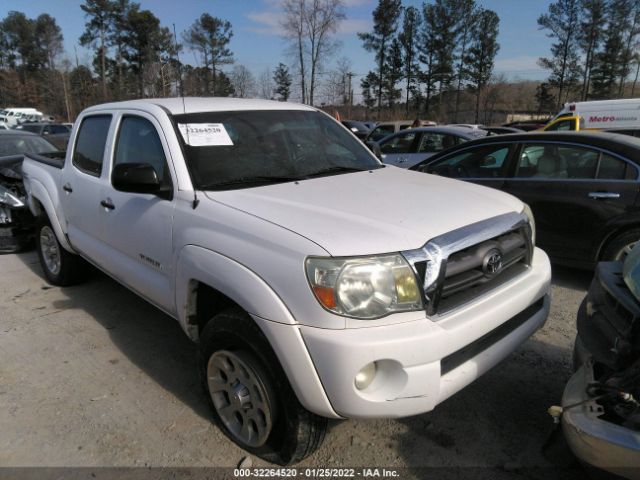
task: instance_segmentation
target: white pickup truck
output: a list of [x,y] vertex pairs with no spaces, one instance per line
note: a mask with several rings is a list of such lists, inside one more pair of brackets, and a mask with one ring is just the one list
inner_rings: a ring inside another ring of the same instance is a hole
[[356,137],[326,114],[307,106],[279,102],[233,99],[174,98],[105,104],[86,109],[75,122],[66,157],[29,155],[22,166],[29,206],[38,219],[37,248],[46,278],[55,285],[67,285],[80,280],[84,260],[93,264],[177,320],[198,347],[200,369],[216,423],[230,439],[252,453],[273,462],[287,464],[301,460],[321,444],[328,418],[402,417],[427,412],[493,367],[545,323],[549,307],[550,264],[545,253],[534,246],[536,229],[529,208],[511,195],[468,183],[382,165]]

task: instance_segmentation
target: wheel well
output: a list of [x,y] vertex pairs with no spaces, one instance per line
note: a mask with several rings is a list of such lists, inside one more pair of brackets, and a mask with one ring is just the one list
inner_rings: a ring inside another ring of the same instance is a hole
[[189,325],[193,330],[197,330],[197,338],[199,338],[200,334],[208,322],[217,314],[229,308],[234,307],[242,308],[237,303],[227,296],[215,289],[199,281],[192,281],[192,285],[190,285],[189,314]]
[[601,243],[597,252],[596,261],[597,262],[602,260],[603,253],[605,252],[611,242],[621,235],[625,234],[629,231],[639,229],[640,225],[629,225],[615,230],[606,237]]

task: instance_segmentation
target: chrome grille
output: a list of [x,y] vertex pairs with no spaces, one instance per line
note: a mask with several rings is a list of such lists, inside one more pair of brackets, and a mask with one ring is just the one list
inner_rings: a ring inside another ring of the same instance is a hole
[[423,283],[424,301],[428,315],[444,314],[477,298],[518,276],[529,268],[533,251],[530,227],[525,215],[513,213],[504,215],[461,228],[431,240],[421,249],[403,253]]

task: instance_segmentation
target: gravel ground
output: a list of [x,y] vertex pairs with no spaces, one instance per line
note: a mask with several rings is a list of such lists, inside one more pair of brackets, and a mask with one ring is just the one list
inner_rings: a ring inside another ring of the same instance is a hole
[[[0,451],[0,466],[95,467],[115,466],[190,467],[236,467],[247,455],[215,429],[195,368],[195,349],[176,322],[106,276],[96,272],[86,284],[64,289],[51,287],[44,281],[34,252],[0,256]],[[323,447],[297,467],[396,467],[403,478],[584,478],[562,441],[545,410],[558,402],[571,370],[571,352],[575,331],[575,316],[592,274],[555,267],[551,314],[546,326],[496,368],[428,414],[397,420],[332,422]],[[269,466],[257,458],[248,460],[254,467]]]

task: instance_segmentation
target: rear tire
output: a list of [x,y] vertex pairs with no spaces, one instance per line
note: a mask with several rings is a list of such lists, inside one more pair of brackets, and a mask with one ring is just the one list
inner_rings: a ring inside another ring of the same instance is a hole
[[612,240],[609,243],[604,250],[602,257],[602,261],[623,261],[631,250],[640,240],[640,229],[632,229],[617,236]]
[[87,270],[87,264],[82,258],[65,250],[60,244],[53,228],[47,216],[43,215],[38,219],[36,227],[36,248],[42,269],[47,280],[52,284],[58,286],[69,286],[80,282],[85,278]]
[[[322,444],[327,426],[327,419],[311,413],[300,404],[277,358],[264,334],[251,318],[240,309],[232,308],[213,317],[201,332],[199,348],[199,368],[216,424],[228,438],[248,452],[272,463],[283,465],[293,464],[312,454]],[[259,428],[255,428],[258,417],[261,421]],[[253,430],[255,435],[250,435],[249,430]],[[247,430],[244,422],[251,426]]]

